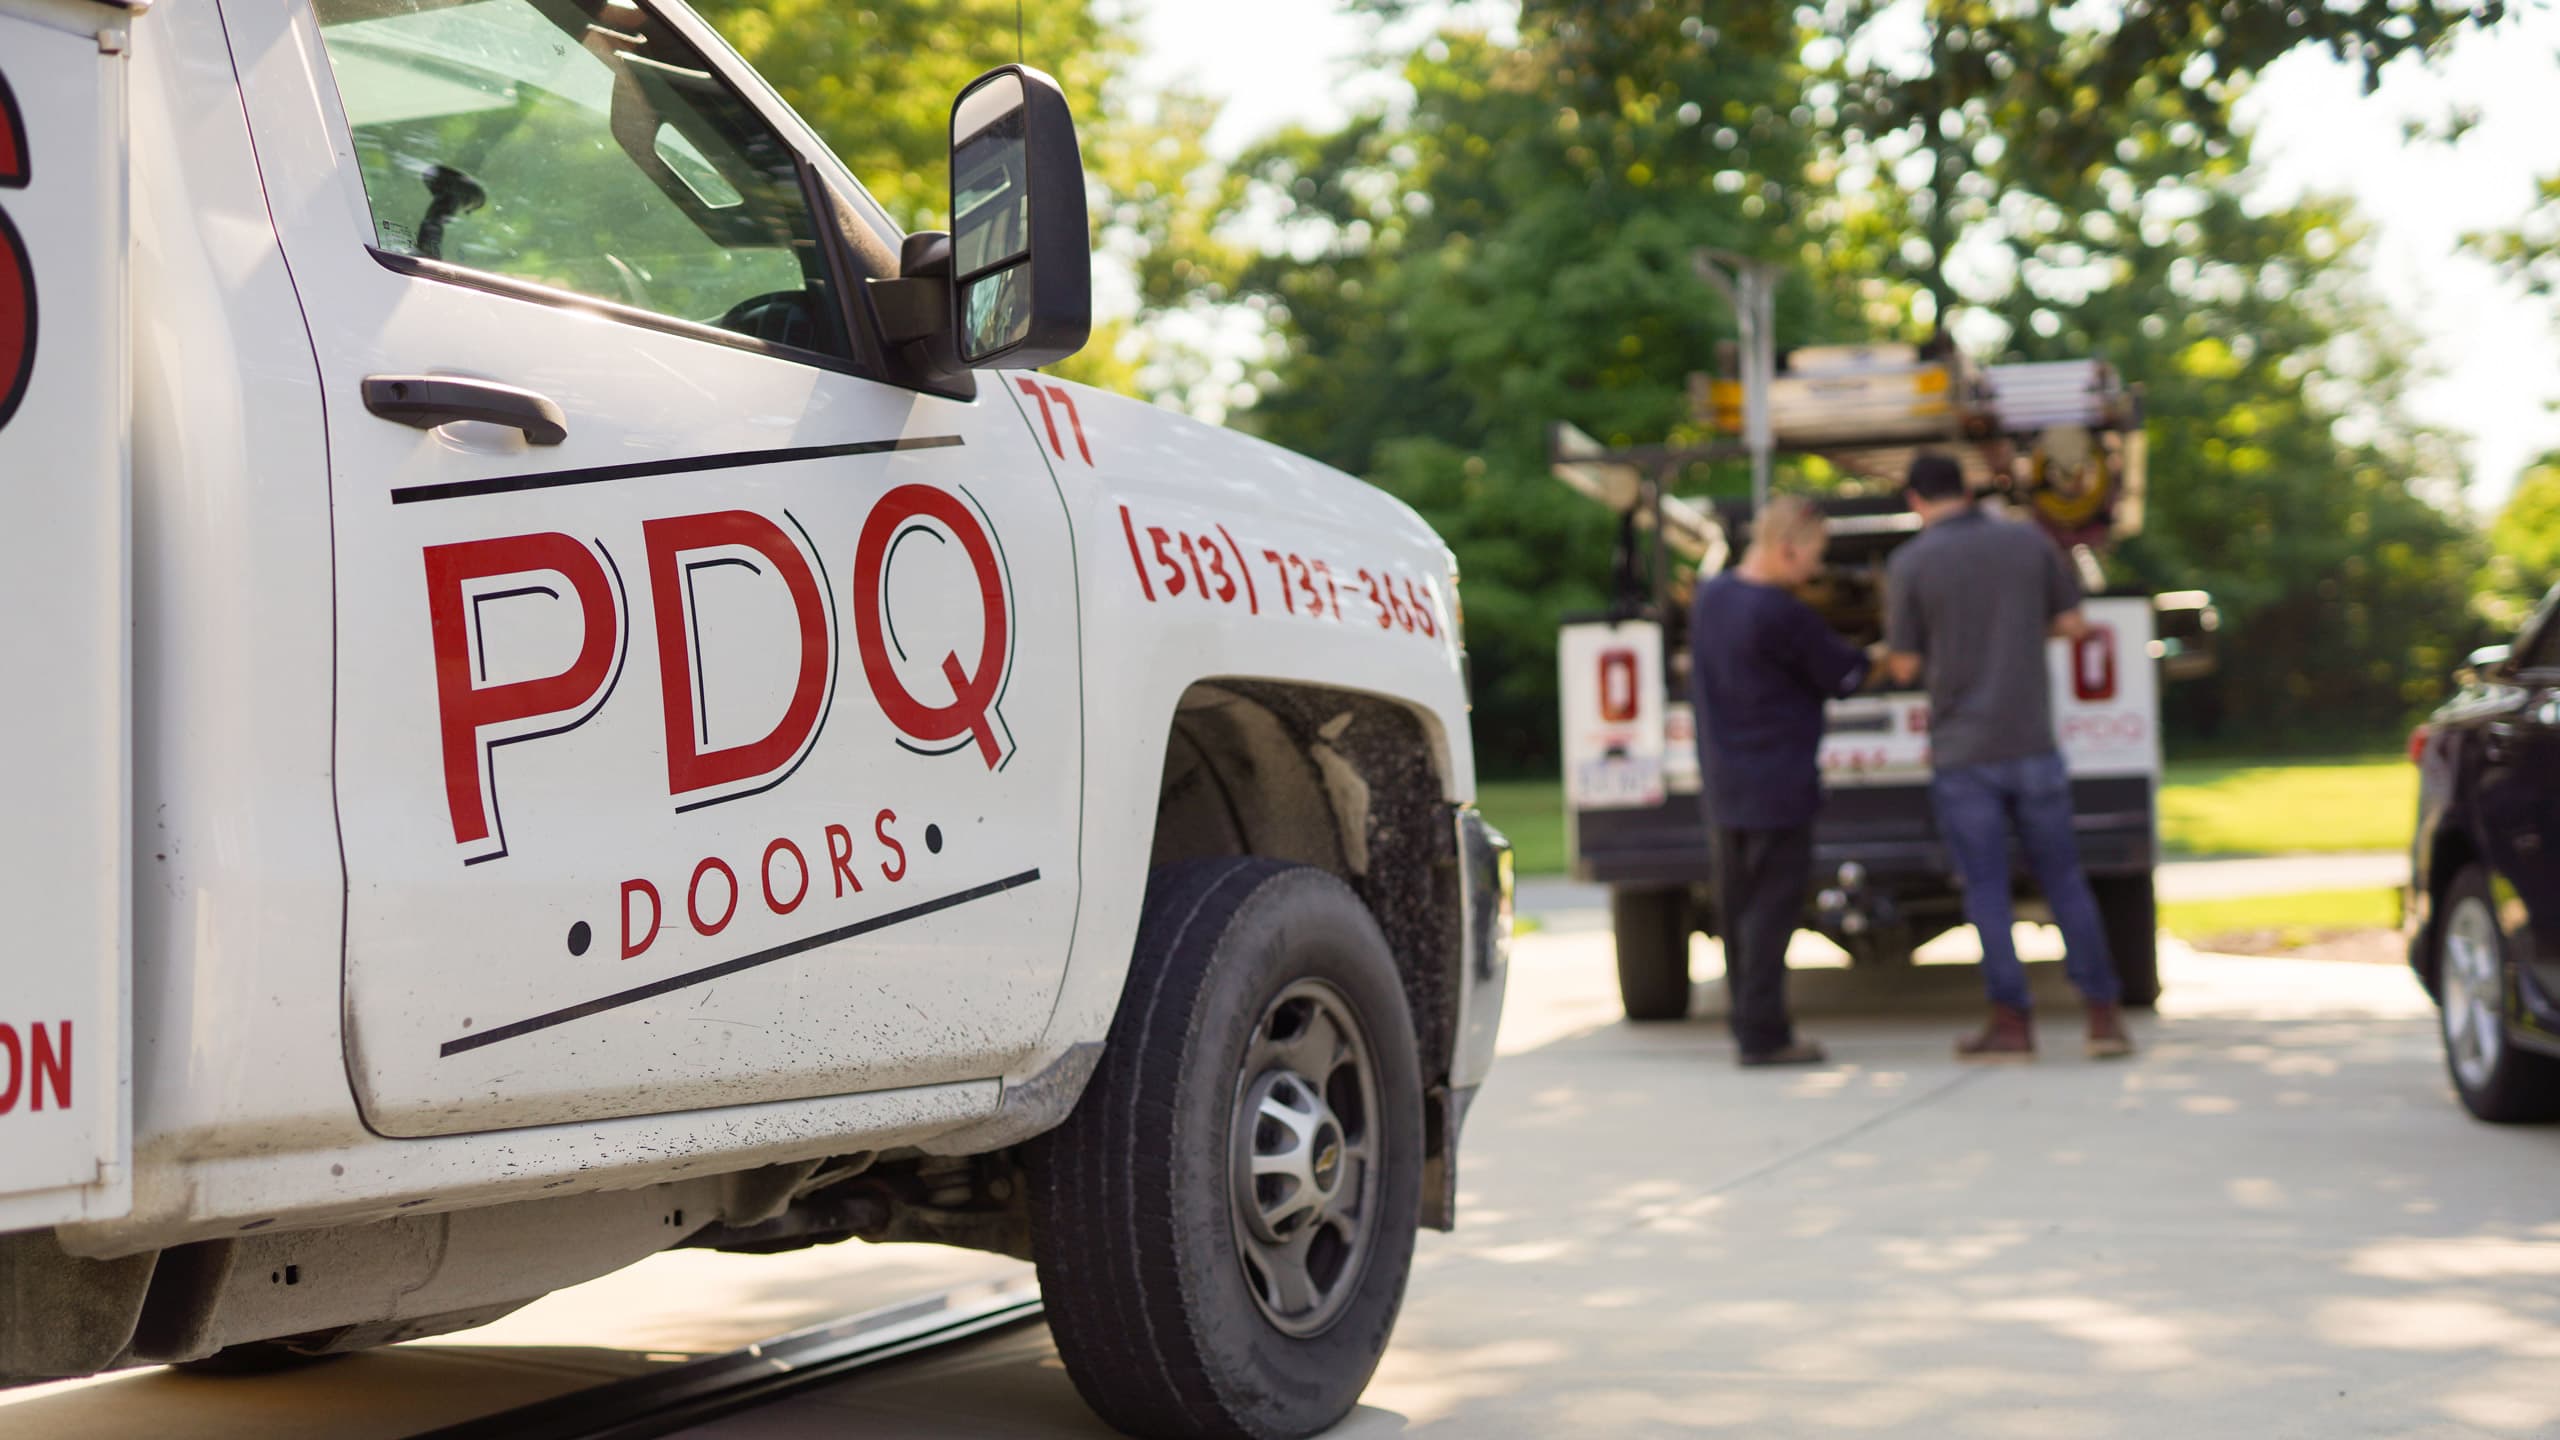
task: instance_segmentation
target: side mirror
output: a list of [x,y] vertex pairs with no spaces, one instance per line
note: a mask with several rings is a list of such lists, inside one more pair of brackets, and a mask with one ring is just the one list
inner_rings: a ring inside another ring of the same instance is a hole
[[1071,115],[1057,82],[1036,69],[1013,64],[987,72],[961,93],[953,109],[951,127],[951,297],[960,357],[967,366],[1038,367],[1066,358],[1083,348],[1091,329],[1091,261],[1083,169]]
[[2164,592],[2154,597],[2155,635],[2151,651],[2160,664],[2162,678],[2172,682],[2191,681],[2212,675],[2219,666],[2215,637],[2220,625],[2220,616],[2208,593],[2201,591]]

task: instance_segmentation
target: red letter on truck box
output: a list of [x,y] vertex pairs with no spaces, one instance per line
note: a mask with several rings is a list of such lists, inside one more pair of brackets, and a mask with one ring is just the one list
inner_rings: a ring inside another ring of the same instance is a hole
[[[670,794],[682,797],[698,791],[766,780],[790,771],[817,730],[826,701],[833,651],[825,594],[806,558],[782,529],[764,516],[745,511],[727,511],[648,521],[643,527],[659,652]],[[690,567],[678,564],[687,553],[724,548],[748,550],[771,565],[786,587],[796,614],[799,651],[795,685],[782,717],[762,739],[706,751],[697,726],[696,691],[706,680],[693,672],[702,617],[693,612]]]
[[[561,732],[583,723],[609,690],[618,659],[619,620],[615,591],[591,548],[568,535],[552,532],[427,547],[424,551],[447,794],[456,842],[475,847],[495,836],[497,844],[470,859],[494,859],[506,851],[494,788],[493,751],[499,745]],[[547,677],[482,684],[486,658],[478,653],[477,605],[486,600],[537,593],[558,596],[538,583],[500,590],[483,582],[548,572],[567,580],[581,611],[582,641],[576,657],[564,671]]]
[[[65,1020],[56,1025],[34,1023],[29,1027],[31,1037],[29,1071],[30,1108],[35,1111],[44,1110],[47,1085],[49,1080],[57,1109],[71,1109],[71,1021]],[[57,1032],[60,1038],[57,1050],[53,1037]]]

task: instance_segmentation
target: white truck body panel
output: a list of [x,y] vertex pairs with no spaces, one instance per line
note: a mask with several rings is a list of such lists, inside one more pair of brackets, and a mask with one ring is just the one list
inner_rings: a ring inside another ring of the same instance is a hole
[[[2047,669],[2057,743],[2074,778],[2157,778],[2161,768],[2158,667],[2153,663],[2154,612],[2149,598],[2097,597],[2083,602],[2091,633],[2078,642],[2055,640],[2049,643]],[[1931,770],[1927,697],[1914,693],[1857,696],[1832,703],[1820,757],[1826,784],[1837,788],[1925,783]]]
[[[1685,702],[1661,703],[1661,629],[1650,621],[1566,625],[1559,644],[1568,809],[1651,808],[1669,793],[1696,793],[1699,787],[1694,757],[1683,763],[1671,755],[1672,735],[1693,749],[1695,723]],[[2147,597],[2097,597],[2083,603],[2092,632],[2079,642],[2051,641],[2048,662],[2056,740],[2075,778],[2157,778],[2161,768],[2158,669],[2153,662],[2154,612]],[[1929,716],[1925,694],[1899,692],[1855,696],[1831,703],[1818,757],[1826,786],[1836,788],[1926,784],[1930,774]],[[1619,670],[1633,676],[1640,688],[1629,700]]]
[[8,547],[0,578],[0,665],[11,699],[0,707],[0,755],[7,756],[6,810],[16,823],[0,827],[0,915],[7,916],[0,989],[0,1228],[111,1218],[127,1208],[130,1188],[129,913],[129,390],[127,360],[127,13],[106,5],[0,0],[0,533]]
[[[1406,506],[1309,460],[1151,407],[1038,377],[988,372],[968,404],[385,269],[311,11],[291,0],[161,0],[108,71],[131,80],[133,235],[95,255],[100,283],[132,283],[133,314],[45,357],[91,405],[97,443],[132,448],[131,607],[126,611],[122,495],[83,491],[60,537],[0,584],[79,584],[78,630],[0,629],[11,664],[88,665],[97,692],[0,723],[52,756],[42,830],[6,826],[9,869],[76,925],[77,993],[43,1000],[79,1034],[74,1098],[118,1101],[126,930],[133,963],[131,1107],[79,1113],[81,1160],[19,1187],[18,1114],[0,1114],[0,1231],[56,1223],[65,1250],[105,1258],[195,1240],[612,1190],[898,1145],[965,1153],[1023,1137],[1008,1107],[1108,1032],[1135,933],[1172,713],[1201,681],[1244,679],[1378,696],[1420,720],[1434,793],[1454,805],[1475,792],[1446,548]],[[367,412],[360,384],[378,373],[475,375],[547,393],[568,415],[567,443],[545,452],[485,424],[415,431]],[[452,697],[571,670],[595,628],[612,629],[609,681],[543,714],[464,727],[460,768],[445,762]],[[669,736],[710,756],[784,731],[812,666],[822,722],[770,764],[679,794]],[[445,604],[481,622],[439,661],[428,548],[558,536],[446,579]],[[1451,1086],[1474,1086],[1490,1064],[1501,974],[1468,968]],[[670,15],[828,176],[851,179],[695,19]],[[0,75],[19,83],[18,14],[115,13],[65,0],[0,0]],[[22,515],[14,426],[0,435],[0,521],[16,538]],[[40,969],[16,940],[0,956],[0,1022]],[[836,893],[829,826],[844,830],[863,891]],[[638,463],[652,472],[566,485],[498,483]],[[888,512],[881,576],[858,593],[866,531]],[[609,599],[592,605],[576,583],[579,552],[604,571]],[[45,407],[48,464],[78,404]],[[740,512],[765,520],[669,531],[652,524]],[[85,178],[122,193],[123,161],[101,154]],[[64,224],[90,249],[122,210]],[[993,674],[992,703],[959,707],[946,656],[972,694]],[[866,664],[865,609],[896,637]],[[645,929],[633,879],[657,891],[655,939]],[[757,462],[692,469],[661,462],[753,453]],[[101,64],[94,30],[76,31],[78,65]],[[21,192],[0,187],[0,212],[27,226]],[[456,823],[476,791],[487,833]],[[819,611],[790,581],[816,571]],[[656,584],[653,537],[678,583]],[[532,1019],[497,1043],[448,1047]]]
[[[1452,802],[1472,801],[1475,791],[1463,680],[1448,594],[1450,553],[1403,503],[1295,454],[1232,432],[1184,422],[1148,404],[1040,377],[1007,377],[1008,387],[1048,451],[1070,509],[1087,646],[1083,701],[1096,720],[1086,754],[1083,812],[1087,835],[1148,833],[1165,758],[1168,719],[1191,685],[1222,677],[1253,677],[1394,698],[1424,718],[1441,793]],[[1125,951],[1144,893],[1148,858],[1140,848],[1089,843],[1076,955],[1045,1049],[1101,1035],[1118,1000],[1122,963],[1084,964],[1083,957]],[[1051,397],[1045,408],[1020,390],[1027,380]]]
[[1564,719],[1562,742],[1567,808],[1649,808],[1661,804],[1666,792],[1667,719],[1662,626],[1655,621],[1631,620],[1569,624],[1560,631],[1558,654],[1560,697]]

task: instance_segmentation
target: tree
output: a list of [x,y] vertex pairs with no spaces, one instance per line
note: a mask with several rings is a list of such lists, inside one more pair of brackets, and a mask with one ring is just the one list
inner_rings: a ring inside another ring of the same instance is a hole
[[2153,484],[2148,533],[2122,549],[2118,568],[2159,588],[2209,588],[2224,609],[2226,663],[2217,677],[2173,699],[2176,728],[2274,747],[2353,743],[2391,730],[2438,697],[2448,669],[2478,635],[2466,601],[2482,548],[2456,510],[2459,459],[2450,443],[2412,423],[2402,408],[2407,340],[2369,297],[2356,257],[2357,227],[2344,203],[2314,200],[2274,210],[2251,202],[2250,143],[2230,112],[2251,75],[2299,43],[2321,43],[2363,60],[2369,80],[2396,55],[2428,53],[2465,25],[2496,23],[2501,8],[2209,7],[2129,4],[2113,28],[2088,28],[2065,12],[1942,2],[1927,7],[1929,69],[1851,66],[1872,18],[1852,12],[1816,93],[1838,96],[1842,121],[1827,163],[1874,177],[1860,206],[1874,239],[1852,247],[1837,232],[1826,257],[1835,271],[1863,263],[1945,303],[1962,303],[2021,359],[2102,354],[2146,390]]
[[2467,30],[2497,26],[2508,15],[2505,0],[2350,0],[2346,3],[2256,5],[2225,0],[2120,0],[2116,3],[2015,4],[1986,0],[1924,0],[1918,18],[1925,44],[1917,64],[1878,63],[1851,58],[1894,49],[1891,36],[1912,19],[1906,0],[1837,0],[1822,10],[1841,139],[1923,161],[1911,194],[1920,244],[1900,251],[1945,316],[1958,298],[1947,269],[1968,217],[2021,195],[2058,199],[2035,181],[2071,188],[2128,156],[2128,101],[2178,128],[2177,143],[2216,158],[2237,140],[2232,108],[2259,72],[2299,47],[2317,45],[2361,66],[2368,92],[2395,60],[2433,56]]
[[2466,236],[2467,243],[2480,250],[2511,277],[2521,280],[2532,293],[2544,296],[2560,294],[2560,174],[2542,179],[2535,186],[2535,201],[2517,225],[2506,230]]
[[2493,559],[2482,590],[2490,621],[2503,632],[2518,627],[2529,610],[2560,578],[2560,450],[2542,456],[2524,471],[2491,526],[2489,536]]
[[[1792,253],[1795,183],[1806,154],[1795,122],[1797,33],[1781,14],[1712,27],[1667,5],[1534,0],[1523,7],[1516,48],[1461,30],[1435,36],[1406,61],[1411,111],[1368,114],[1335,133],[1283,135],[1249,160],[1264,197],[1285,213],[1283,248],[1248,272],[1244,289],[1274,322],[1284,348],[1258,380],[1264,396],[1241,420],[1273,440],[1364,476],[1414,505],[1451,544],[1463,572],[1479,757],[1500,772],[1552,767],[1555,758],[1554,637],[1559,616],[1605,605],[1612,519],[1547,476],[1544,427],[1561,419],[1623,444],[1692,433],[1682,393],[1688,373],[1711,368],[1729,320],[1689,268],[1692,249],[1710,244],[1780,256]],[[1800,283],[1783,297],[1786,319],[1804,334],[1838,324],[1826,302]]]
[[1947,299],[1967,305],[1993,344],[2022,359],[2103,353],[2148,390],[2152,455],[2151,532],[2117,557],[2121,574],[2163,588],[2212,588],[2228,620],[2223,675],[2172,704],[2180,729],[2275,745],[2362,740],[2430,700],[2474,631],[2465,603],[2479,544],[2428,490],[2456,468],[2450,445],[2406,420],[2391,326],[2362,293],[2351,215],[2327,202],[2268,213],[2248,203],[2248,146],[2229,110],[2250,75],[2298,43],[2325,43],[2375,68],[2498,15],[2494,5],[2399,15],[2374,6],[2277,8],[2129,3],[2093,20],[2064,9],[1933,0],[1918,64],[1864,66],[1881,6],[1762,9],[1715,27],[1644,0],[1530,0],[1515,49],[1462,32],[1436,35],[1407,61],[1412,111],[1368,116],[1333,134],[1283,136],[1256,158],[1255,173],[1288,214],[1286,247],[1249,276],[1287,342],[1247,423],[1402,495],[1448,536],[1464,570],[1482,762],[1497,771],[1546,768],[1554,755],[1553,631],[1561,615],[1603,604],[1610,519],[1546,478],[1539,429],[1563,418],[1615,443],[1698,437],[1680,396],[1685,374],[1711,368],[1730,319],[1688,268],[1692,249],[1709,244],[1795,262],[1779,315],[1782,343],[1930,335]]

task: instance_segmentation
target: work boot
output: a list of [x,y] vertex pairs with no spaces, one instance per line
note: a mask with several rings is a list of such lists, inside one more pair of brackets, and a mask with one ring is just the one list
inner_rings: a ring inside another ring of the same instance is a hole
[[2029,1012],[1995,1002],[1986,1026],[1978,1034],[1960,1038],[1955,1044],[1959,1060],[1980,1061],[2032,1061],[2036,1056]]
[[2102,1060],[2125,1058],[2134,1054],[2134,1045],[2123,1021],[2120,1006],[2113,1002],[2090,1002],[2087,1007],[2087,1053],[2090,1058]]
[[1776,1049],[1761,1051],[1740,1051],[1737,1056],[1738,1064],[1746,1068],[1811,1065],[1824,1063],[1828,1057],[1819,1043],[1797,1040]]

